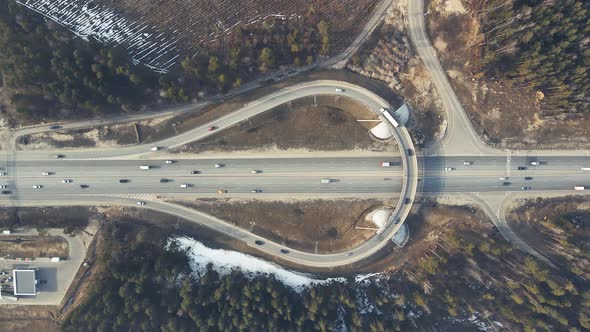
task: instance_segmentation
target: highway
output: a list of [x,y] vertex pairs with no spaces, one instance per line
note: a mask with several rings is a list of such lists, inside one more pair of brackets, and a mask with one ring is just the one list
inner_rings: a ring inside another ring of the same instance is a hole
[[[462,194],[469,193],[487,205],[486,194],[501,195],[528,192],[532,195],[549,192],[573,193],[573,185],[590,186],[590,171],[581,170],[590,166],[590,153],[586,151],[500,151],[486,146],[475,133],[436,56],[425,32],[422,0],[410,0],[408,10],[410,35],[433,81],[447,111],[447,128],[442,139],[422,153],[415,150],[410,135],[404,126],[395,127],[389,124],[401,152],[381,157],[358,157],[353,155],[337,158],[320,157],[300,158],[228,158],[222,159],[169,154],[170,150],[207,137],[289,101],[316,95],[344,95],[366,105],[378,115],[380,108],[392,109],[387,101],[367,89],[345,82],[322,80],[302,83],[277,90],[226,115],[189,131],[156,143],[119,148],[51,150],[17,150],[19,136],[50,130],[48,125],[23,128],[12,133],[8,150],[0,151],[1,184],[6,186],[0,198],[0,204],[8,206],[120,205],[137,207],[138,201],[145,202],[141,207],[175,215],[229,235],[263,251],[301,265],[327,268],[345,265],[365,259],[384,247],[403,224],[417,195]],[[383,194],[401,197],[384,231],[347,253],[315,254],[293,250],[231,225],[227,222],[183,206],[165,201],[180,197],[230,197],[234,195],[257,197],[276,194],[299,195],[343,195]],[[61,125],[65,128],[81,128],[106,122],[95,120]],[[492,217],[504,236],[516,244],[518,240],[506,225],[502,225]],[[384,0],[367,26],[365,38],[378,21],[379,11],[386,7]],[[169,114],[185,112],[207,104],[191,105],[171,110]],[[379,161],[392,161],[394,167],[379,167]],[[150,114],[127,118],[135,120],[154,116]],[[231,95],[254,89],[254,85]],[[151,166],[148,170],[140,170],[140,165]],[[332,179],[331,183],[321,183],[321,179]],[[264,246],[256,245],[253,241],[264,241]],[[538,166],[530,165],[534,161],[540,162]]]
[[[353,157],[341,158],[204,159],[175,159],[172,164],[166,164],[164,160],[48,160],[41,164],[35,161],[19,161],[15,164],[18,171],[18,182],[11,183],[0,178],[0,183],[8,186],[7,190],[15,190],[25,197],[50,197],[54,195],[141,194],[159,195],[174,194],[212,194],[221,189],[227,190],[226,197],[238,193],[250,193],[254,189],[260,190],[260,194],[285,193],[337,193],[341,194],[386,193],[395,194],[401,190],[403,172],[399,155],[392,153],[391,157],[357,158]],[[590,157],[556,157],[552,156],[514,157],[508,162],[506,157],[429,157],[419,158],[419,162],[425,166],[420,173],[420,191],[426,193],[497,192],[522,191],[522,187],[530,187],[530,191],[569,190],[579,184],[590,186],[590,172],[581,169],[590,165]],[[380,160],[392,162],[392,167],[379,167]],[[140,170],[138,165],[151,165],[150,170]],[[333,183],[321,184],[321,179],[332,179]],[[0,200],[10,200],[12,195],[2,195]],[[531,161],[540,161],[540,166],[530,166]],[[34,189],[32,185],[43,185],[41,189]],[[518,170],[518,166],[525,166],[527,170]],[[181,188],[180,184],[188,184],[189,188]],[[472,165],[463,165],[466,160]],[[224,166],[216,169],[215,164]],[[71,183],[61,183],[65,179]],[[197,170],[199,174],[190,174]],[[261,173],[252,174],[253,170]],[[89,186],[83,189],[80,185]],[[44,171],[51,175],[43,175]]]

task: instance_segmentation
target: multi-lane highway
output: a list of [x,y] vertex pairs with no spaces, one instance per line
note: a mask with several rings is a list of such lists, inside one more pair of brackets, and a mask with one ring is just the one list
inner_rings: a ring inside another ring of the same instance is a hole
[[[436,57],[425,32],[422,0],[409,1],[409,28],[412,39],[431,76],[447,110],[448,125],[444,138],[421,155],[414,150],[411,138],[403,125],[396,127],[389,123],[401,153],[384,154],[379,157],[358,157],[353,154],[336,158],[311,156],[307,158],[258,158],[194,159],[189,155],[169,155],[169,150],[206,137],[289,101],[313,95],[344,95],[364,104],[378,115],[380,108],[392,108],[384,99],[365,89],[345,82],[325,81],[306,82],[275,91],[229,114],[185,133],[151,144],[112,149],[19,151],[16,146],[18,136],[48,130],[50,126],[39,126],[12,132],[8,151],[0,151],[0,185],[7,186],[0,198],[0,204],[14,206],[55,205],[118,205],[137,206],[137,201],[146,202],[142,207],[172,214],[201,224],[241,240],[268,253],[299,264],[318,267],[332,267],[352,263],[368,257],[382,248],[399,228],[409,213],[417,193],[428,195],[460,193],[472,194],[485,201],[483,194],[501,195],[513,192],[553,192],[572,193],[574,185],[590,186],[590,172],[581,169],[590,167],[590,154],[585,151],[564,152],[502,151],[489,148],[480,141],[469,122]],[[313,194],[347,195],[354,194],[389,194],[401,197],[384,232],[346,253],[316,254],[295,251],[200,212],[159,199],[163,195],[171,200],[180,195],[194,197],[216,195],[223,197],[239,194],[254,196],[280,194]],[[82,123],[63,124],[63,129],[96,125],[96,120]],[[507,226],[501,233],[510,240],[517,242]],[[379,167],[379,161],[392,161],[393,167]],[[184,112],[191,108],[184,107],[169,112]],[[151,166],[146,170],[140,169],[140,165]],[[254,241],[263,241],[265,245],[256,245]],[[331,179],[330,183],[321,183],[323,179]],[[213,132],[208,129],[213,126],[218,128]]]

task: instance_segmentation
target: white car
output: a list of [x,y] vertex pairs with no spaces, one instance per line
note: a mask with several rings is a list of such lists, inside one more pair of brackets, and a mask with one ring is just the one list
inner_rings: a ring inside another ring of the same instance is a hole
[[503,181],[504,180],[508,180],[508,177],[500,177],[499,179]]
[[215,168],[220,168],[224,166],[223,164],[215,164]]
[[43,173],[41,174],[46,176],[51,174],[48,172],[41,172]]
[[0,185],[0,189],[4,189],[8,187],[5,185]]
[[182,184],[181,183],[180,188],[189,188],[190,186],[190,184]]
[[145,205],[145,202],[143,201],[139,201],[138,200],[137,205]]
[[446,167],[445,170],[446,171],[451,171],[455,168],[450,167]]
[[60,182],[64,183],[71,183],[71,180],[69,179],[65,179]]
[[352,256],[353,254],[353,252],[350,252],[346,253],[346,256]]
[[539,162],[535,161],[533,161],[529,163],[531,164],[529,165],[535,166],[539,166]]
[[33,185],[34,190],[35,189],[39,189],[42,188],[42,185]]
[[167,164],[171,164],[175,162],[172,160],[166,160],[165,163]]
[[251,192],[254,193],[259,193],[263,191],[260,189],[252,189]]
[[0,176],[3,176],[7,174],[4,172],[0,172]]
[[472,162],[468,161],[464,161],[463,164],[467,166],[472,165]]
[[252,169],[251,174],[257,174],[263,172],[260,170],[253,170]]
[[152,146],[151,151],[158,151],[159,149],[159,147],[155,146],[157,147],[153,147]]
[[340,88],[336,88],[335,91],[339,93],[342,93],[343,91],[344,90]]

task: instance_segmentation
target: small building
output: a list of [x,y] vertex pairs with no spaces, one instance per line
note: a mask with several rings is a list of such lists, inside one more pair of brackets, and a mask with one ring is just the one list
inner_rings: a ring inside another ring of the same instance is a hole
[[14,296],[32,296],[36,295],[37,291],[38,279],[39,281],[37,269],[18,269],[13,271]]

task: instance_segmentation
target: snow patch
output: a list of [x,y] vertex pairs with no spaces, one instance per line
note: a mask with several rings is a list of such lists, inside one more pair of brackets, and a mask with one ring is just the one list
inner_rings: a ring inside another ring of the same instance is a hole
[[306,288],[315,285],[329,284],[335,282],[344,282],[347,280],[342,278],[315,279],[312,275],[294,272],[280,267],[274,264],[258,258],[245,254],[239,252],[219,249],[212,249],[207,247],[197,240],[187,237],[177,237],[168,241],[176,241],[180,249],[186,252],[191,262],[191,266],[194,272],[201,274],[205,272],[208,264],[211,264],[213,269],[221,275],[226,275],[231,273],[235,269],[241,270],[246,276],[254,277],[259,274],[273,275],[284,284],[299,292]]

